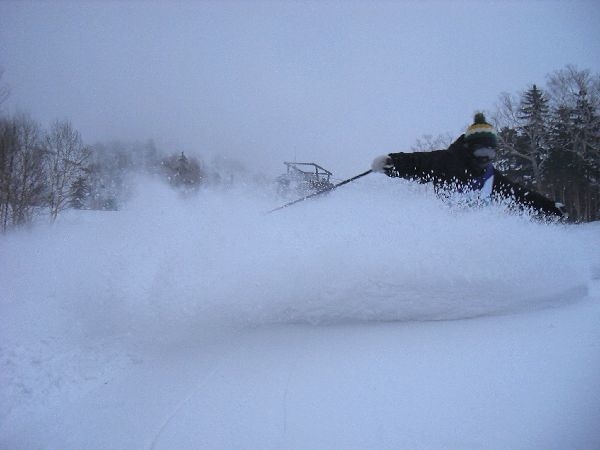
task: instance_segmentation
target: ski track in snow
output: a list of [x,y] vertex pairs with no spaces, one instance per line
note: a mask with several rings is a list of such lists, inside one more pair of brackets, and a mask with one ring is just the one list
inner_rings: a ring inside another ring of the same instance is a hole
[[[453,211],[439,202],[428,188],[373,176],[326,195],[271,214],[264,214],[282,201],[261,191],[208,191],[193,199],[182,199],[157,183],[145,183],[144,191],[122,212],[85,212],[69,215],[53,226],[42,226],[0,237],[0,313],[3,318],[0,349],[2,380],[0,420],[5,431],[5,419],[65,397],[79,398],[140,363],[145,356],[137,350],[145,342],[176,343],[183,340],[210,341],[211,330],[241,330],[276,324],[338,325],[351,323],[461,320],[484,316],[517,314],[547,308],[559,308],[587,297],[598,297],[600,231],[596,224],[569,226],[538,223],[527,217],[508,215],[499,206],[475,211]],[[219,369],[217,364],[173,407],[158,426],[149,446],[154,448],[169,425]],[[287,427],[287,386],[282,393],[284,435]],[[291,367],[285,387],[293,376]]]
[[209,372],[206,376],[201,379],[175,407],[167,416],[154,435],[151,441],[149,448],[150,450],[154,450],[161,436],[164,431],[174,419],[178,413],[182,410],[191,399],[207,382],[207,381],[217,373],[218,368],[216,365],[215,368]]

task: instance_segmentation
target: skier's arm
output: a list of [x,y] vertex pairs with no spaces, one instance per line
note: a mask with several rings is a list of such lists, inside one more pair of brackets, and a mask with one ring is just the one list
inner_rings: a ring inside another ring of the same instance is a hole
[[393,165],[392,169],[385,173],[389,176],[411,179],[416,179],[420,181],[426,181],[427,177],[431,176],[432,168],[432,153],[393,153],[389,155],[392,161]]
[[381,156],[375,159],[372,165],[372,170],[376,172],[382,172],[391,177],[399,177],[407,179],[414,179],[423,182],[431,181],[432,177],[441,175],[439,167],[443,167],[445,162],[441,161],[449,157],[448,152],[441,150],[441,151],[410,153],[393,153]]
[[413,179],[422,182],[428,182],[435,178],[443,180],[450,178],[447,173],[448,169],[457,165],[452,150],[464,146],[464,135],[462,135],[446,150],[439,150],[428,152],[406,153],[392,153],[375,158],[372,165],[372,171],[384,173],[391,177],[400,177],[408,179]]
[[547,215],[565,219],[568,217],[563,205],[555,202],[532,190],[529,190],[504,176],[497,171],[494,174],[493,194],[496,198],[505,199],[512,199],[520,205],[529,208]]

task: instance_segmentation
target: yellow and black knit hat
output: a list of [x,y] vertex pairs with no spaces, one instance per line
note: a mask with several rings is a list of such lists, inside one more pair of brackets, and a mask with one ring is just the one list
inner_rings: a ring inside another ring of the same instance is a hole
[[469,149],[474,149],[484,147],[497,148],[498,142],[497,132],[494,127],[487,122],[483,113],[476,113],[474,117],[474,123],[468,127],[465,133],[465,143]]

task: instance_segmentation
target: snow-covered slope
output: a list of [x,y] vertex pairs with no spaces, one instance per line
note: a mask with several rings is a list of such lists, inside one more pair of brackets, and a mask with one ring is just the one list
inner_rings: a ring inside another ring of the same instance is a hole
[[272,214],[263,214],[280,201],[263,192],[205,191],[198,198],[183,200],[162,186],[147,182],[124,212],[70,214],[56,225],[0,236],[0,448],[122,449],[139,448],[513,448],[600,449],[600,288],[600,227],[596,224],[569,226],[543,224],[493,208],[471,211],[452,211],[440,203],[426,188],[373,175],[321,197]]

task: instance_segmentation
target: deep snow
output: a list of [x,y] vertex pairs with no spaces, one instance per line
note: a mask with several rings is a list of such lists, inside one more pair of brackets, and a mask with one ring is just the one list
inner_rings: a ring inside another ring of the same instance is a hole
[[264,213],[283,201],[258,189],[207,190],[187,200],[154,181],[140,181],[139,195],[121,212],[71,212],[58,223],[0,236],[0,448],[112,449],[149,448],[374,448],[467,449],[492,448],[600,449],[600,226],[544,224],[491,207],[473,211],[448,209],[426,187],[372,175],[323,196],[268,215]]

